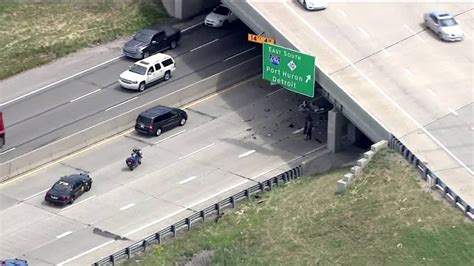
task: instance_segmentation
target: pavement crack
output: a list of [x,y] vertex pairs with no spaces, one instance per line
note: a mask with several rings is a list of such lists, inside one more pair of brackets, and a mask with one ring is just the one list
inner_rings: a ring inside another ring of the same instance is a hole
[[187,108],[187,110],[188,110],[195,113],[205,116],[209,117],[213,120],[218,118],[217,116],[213,116],[197,110],[191,108]]
[[77,167],[75,167],[71,165],[67,164],[63,162],[58,163],[69,168],[71,168],[78,171],[78,172],[87,174],[91,172],[90,171]]
[[109,231],[100,229],[101,228],[94,227],[93,229],[93,233],[101,236],[115,240],[115,241],[122,240],[130,241],[130,239],[129,238],[118,235]]

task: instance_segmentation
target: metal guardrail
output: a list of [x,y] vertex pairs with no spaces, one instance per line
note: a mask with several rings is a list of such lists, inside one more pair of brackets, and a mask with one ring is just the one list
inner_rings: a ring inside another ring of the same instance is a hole
[[151,244],[161,244],[165,238],[176,237],[178,231],[185,229],[189,231],[196,222],[204,223],[210,216],[220,217],[222,210],[230,207],[235,208],[237,203],[245,199],[249,200],[252,195],[270,190],[274,187],[298,178],[302,176],[302,167],[300,164],[299,166],[252,186],[216,203],[211,205],[204,209],[165,228],[160,231],[149,236],[140,241],[133,244],[102,259],[91,265],[96,266],[104,266],[115,265],[116,262],[123,260],[129,259],[136,253],[145,251]]
[[415,166],[418,171],[422,174],[422,178],[429,184],[432,189],[440,192],[443,197],[444,197],[456,207],[462,211],[466,216],[472,220],[474,220],[474,206],[470,206],[468,202],[465,201],[454,191],[439,177],[434,173],[421,161],[400,141],[395,137],[391,136],[389,143],[389,147],[399,152],[407,161]]

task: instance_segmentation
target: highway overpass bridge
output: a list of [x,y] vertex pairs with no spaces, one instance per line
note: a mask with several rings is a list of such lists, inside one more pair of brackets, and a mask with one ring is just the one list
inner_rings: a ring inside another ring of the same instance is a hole
[[[279,45],[314,55],[316,59],[316,80],[322,88],[323,94],[337,107],[329,113],[328,145],[334,152],[343,147],[341,140],[354,139],[354,125],[373,141],[384,139],[391,140],[392,147],[398,149],[423,172],[433,188],[438,188],[449,199],[472,218],[474,202],[474,161],[473,48],[472,37],[474,25],[473,3],[331,3],[326,10],[318,12],[307,12],[295,1],[286,0],[276,1],[249,0],[245,1],[223,0],[243,22],[257,34],[275,38]],[[423,13],[431,10],[445,10],[455,15],[466,33],[465,41],[457,43],[448,43],[440,41],[423,26]]]

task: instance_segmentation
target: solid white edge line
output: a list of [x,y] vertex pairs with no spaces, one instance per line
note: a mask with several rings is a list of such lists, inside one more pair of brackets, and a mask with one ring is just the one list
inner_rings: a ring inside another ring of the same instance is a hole
[[197,178],[197,176],[192,176],[179,182],[179,184],[184,184],[189,182]]
[[182,131],[176,133],[160,140],[154,143],[154,144],[158,144],[164,141],[174,137],[185,132],[186,132],[186,130],[182,130]]
[[106,109],[104,110],[107,111],[111,110],[122,105],[132,101],[138,98],[138,96],[136,96],[132,98],[123,102],[117,104],[113,106]]
[[28,197],[25,198],[21,201],[26,201],[43,193],[49,190],[51,188],[46,188],[48,189],[45,189]]
[[452,113],[457,116],[459,115],[454,109],[450,108],[447,109]]
[[72,233],[72,231],[68,231],[66,232],[61,234],[55,237],[58,239],[59,239],[68,235]]
[[251,48],[250,48],[244,51],[238,53],[223,60],[223,62],[224,62],[239,56],[243,54],[256,48],[257,47],[253,47]]
[[52,83],[30,92],[3,103],[0,103],[0,107],[16,101],[33,94],[48,88],[55,85],[82,74],[91,70],[99,67],[116,60],[123,57],[121,56],[123,55],[116,57],[99,64],[79,72],[55,82]]
[[85,202],[96,197],[96,195],[93,195],[81,201],[79,201],[67,207],[62,209],[62,211],[64,211],[76,206]]
[[267,94],[266,97],[268,97],[281,91],[285,89],[283,88],[281,88],[277,90]]
[[190,52],[196,51],[197,50],[201,48],[211,44],[219,40],[219,38],[218,38],[214,40],[199,46],[190,50]]
[[216,144],[212,143],[195,151],[181,157],[179,157],[179,160],[187,158],[192,156],[199,152],[201,152],[201,151],[211,147],[215,145]]
[[[289,10],[295,14],[297,19],[299,19],[316,34],[331,48],[337,53],[365,79],[375,88],[390,102],[397,108],[416,125],[438,145],[466,170],[472,175],[474,175],[474,171],[469,168],[458,158],[450,151],[415,119],[409,115],[407,111],[400,106],[379,87],[375,82],[370,79],[341,52],[325,38],[307,22],[300,17],[298,15],[287,3],[283,3]],[[355,102],[371,117],[388,132],[390,132],[373,114],[363,107],[357,99],[353,98],[354,102]],[[253,6],[252,2],[248,2],[261,16],[265,18],[265,17],[258,9]],[[279,31],[287,40],[292,40],[283,33]],[[291,43],[301,51],[304,50],[293,43]],[[332,81],[341,88],[344,88],[335,81]],[[321,67],[320,70],[324,73]]]
[[302,128],[298,129],[292,132],[293,134],[297,134],[305,130],[303,129],[305,128]]
[[81,96],[70,101],[70,103],[74,102],[78,100],[88,96],[101,90],[103,90],[99,88],[99,89],[93,91]]
[[60,266],[61,266],[72,261],[76,259],[92,252],[110,244],[116,241],[117,240],[110,240],[100,245],[90,249],[73,257],[69,259],[64,261],[57,264],[55,265]]
[[255,150],[251,150],[249,151],[248,151],[242,154],[238,155],[238,158],[242,158],[252,154],[256,152]]
[[196,24],[182,30],[181,31],[182,33],[194,28],[204,23],[202,22],[200,22]]
[[2,155],[12,151],[16,149],[16,147],[13,147],[5,151],[1,152],[0,151],[0,155]]
[[127,205],[120,208],[120,211],[123,211],[132,207],[135,206],[135,203],[131,203]]

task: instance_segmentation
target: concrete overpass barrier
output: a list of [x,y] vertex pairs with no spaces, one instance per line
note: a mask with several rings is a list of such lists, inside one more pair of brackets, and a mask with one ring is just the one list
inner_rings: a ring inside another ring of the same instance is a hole
[[261,57],[259,56],[243,62],[212,76],[206,78],[190,86],[185,87],[159,98],[114,117],[53,142],[8,161],[0,164],[0,182],[11,178],[51,162],[61,159],[70,154],[131,128],[138,114],[144,110],[158,104],[173,106],[182,106],[205,96],[223,89],[231,85],[257,75],[261,70]]

